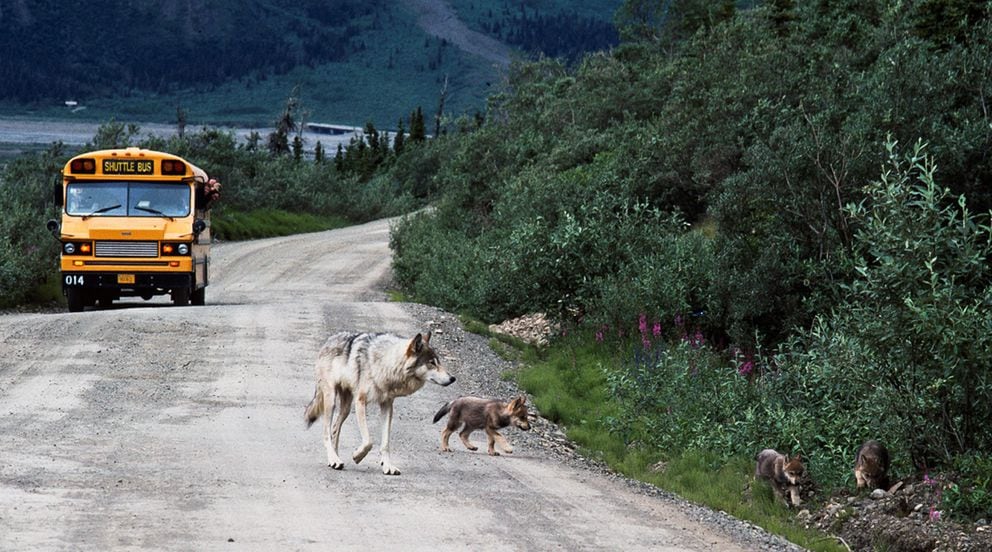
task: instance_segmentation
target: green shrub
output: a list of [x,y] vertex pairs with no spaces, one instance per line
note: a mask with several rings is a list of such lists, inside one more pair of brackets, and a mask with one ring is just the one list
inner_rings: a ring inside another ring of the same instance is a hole
[[18,158],[0,170],[0,238],[0,306],[14,305],[28,299],[56,268],[60,244],[45,228],[47,220],[57,216],[53,196],[53,188],[58,183],[57,176],[66,158],[62,145],[56,144],[44,152]]

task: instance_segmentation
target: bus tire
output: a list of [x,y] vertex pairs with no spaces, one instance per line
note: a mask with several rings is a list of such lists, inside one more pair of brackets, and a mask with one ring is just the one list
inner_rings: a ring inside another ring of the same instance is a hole
[[205,305],[205,287],[202,287],[192,292],[191,297],[190,295],[191,304],[195,306],[201,306]]
[[69,312],[82,312],[84,309],[86,301],[86,294],[83,289],[75,288],[67,288],[67,300]]
[[173,304],[177,306],[186,306],[189,302],[190,296],[190,292],[189,288],[174,288],[171,293],[172,297]]

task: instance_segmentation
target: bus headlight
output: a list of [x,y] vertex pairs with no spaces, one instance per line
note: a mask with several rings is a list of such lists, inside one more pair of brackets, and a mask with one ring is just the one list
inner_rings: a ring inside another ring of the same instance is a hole
[[70,242],[64,244],[63,249],[64,253],[69,254],[74,254],[76,250],[76,245]]
[[173,256],[185,256],[190,254],[190,244],[184,243],[167,242],[161,244],[160,249],[161,255],[166,257]]

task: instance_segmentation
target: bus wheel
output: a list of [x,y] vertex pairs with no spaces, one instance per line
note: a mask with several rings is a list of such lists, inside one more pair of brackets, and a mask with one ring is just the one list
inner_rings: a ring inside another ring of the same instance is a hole
[[190,296],[190,292],[188,288],[174,288],[171,293],[172,297],[173,304],[177,306],[183,306],[189,303]]
[[190,299],[192,305],[199,306],[203,306],[205,303],[205,287],[202,287],[192,292]]
[[68,312],[83,312],[86,301],[86,294],[83,289],[75,288],[69,288],[67,291]]

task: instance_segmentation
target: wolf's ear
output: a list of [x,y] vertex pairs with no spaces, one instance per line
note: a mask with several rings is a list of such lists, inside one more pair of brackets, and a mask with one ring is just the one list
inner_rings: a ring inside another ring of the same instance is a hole
[[407,352],[407,356],[412,356],[420,353],[423,349],[424,345],[423,336],[419,333],[413,338],[412,338],[408,346]]
[[424,335],[423,341],[424,340],[425,343],[429,345],[432,335],[432,333],[433,332],[429,331]]

